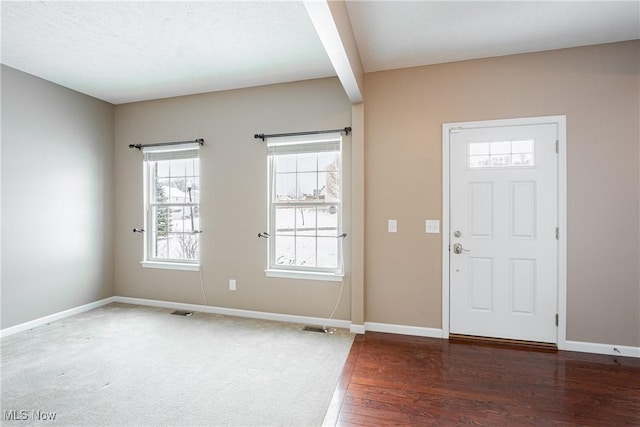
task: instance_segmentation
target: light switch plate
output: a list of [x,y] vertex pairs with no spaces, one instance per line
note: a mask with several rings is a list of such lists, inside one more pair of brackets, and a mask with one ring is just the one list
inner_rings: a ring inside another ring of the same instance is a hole
[[431,233],[438,234],[440,231],[440,221],[438,220],[426,220],[425,231],[427,233]]
[[389,220],[388,221],[388,232],[391,233],[396,233],[397,231],[397,220],[391,219]]

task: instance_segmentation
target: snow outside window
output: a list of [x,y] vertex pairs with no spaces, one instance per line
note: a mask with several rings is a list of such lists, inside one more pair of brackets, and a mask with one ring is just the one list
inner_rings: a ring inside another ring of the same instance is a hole
[[341,134],[329,134],[320,136],[275,138],[268,140],[269,183],[269,227],[271,236],[269,240],[269,270],[342,274],[342,239],[340,238],[342,223],[342,193]]
[[145,148],[146,188],[146,230],[145,261],[193,264],[199,264],[200,254],[200,174],[198,152],[198,146],[186,145],[160,149]]

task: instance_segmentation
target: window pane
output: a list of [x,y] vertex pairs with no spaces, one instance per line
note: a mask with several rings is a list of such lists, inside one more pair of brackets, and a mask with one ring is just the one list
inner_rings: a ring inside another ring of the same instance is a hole
[[474,155],[488,155],[489,153],[489,143],[469,143],[469,154],[473,156]]
[[510,141],[500,141],[496,142],[492,142],[490,145],[490,150],[492,155],[497,154],[506,154],[511,152],[511,145]]
[[190,260],[195,260],[199,259],[199,234],[181,233],[169,233],[169,245],[171,258]]
[[171,161],[156,161],[158,162],[153,162],[156,171],[155,174],[158,177],[169,177],[170,169],[169,165]]
[[298,173],[298,200],[316,200],[318,191],[317,190],[318,178],[318,174],[315,172],[306,172],[302,173]]
[[490,166],[490,156],[488,155],[477,155],[475,156],[471,156],[470,159],[470,167],[473,168],[489,167]]
[[533,154],[527,154],[523,153],[521,154],[513,154],[512,159],[512,165],[517,166],[533,166],[534,164]]
[[195,176],[199,174],[197,170],[196,162],[197,163],[198,163],[198,159],[187,159],[189,160],[185,160],[185,164],[186,168],[185,174],[188,176]]
[[326,197],[326,172],[319,172],[318,175],[318,183],[317,196],[319,201],[325,201]]
[[184,215],[182,207],[169,207],[169,232],[179,232],[183,231],[183,225]]
[[182,251],[178,243],[178,238],[176,233],[169,233],[168,240],[168,247],[169,257],[173,259],[184,259]]
[[318,234],[320,236],[334,236],[334,237],[338,235],[338,206],[324,206],[318,208],[317,220]]
[[512,144],[512,152],[515,153],[533,153],[533,140],[524,140],[522,141],[513,141]]
[[283,201],[296,200],[296,173],[278,173],[275,177],[276,182],[275,187],[275,201]]
[[198,208],[193,206],[188,206],[183,208],[184,218],[183,223],[182,221],[183,227],[183,231],[191,233],[196,230],[199,230]]
[[317,169],[317,153],[307,153],[303,154],[297,154],[297,172],[301,172],[316,171]]
[[186,191],[185,198],[187,203],[199,203],[200,200],[199,195],[200,194],[199,187],[199,177],[187,177],[185,184],[185,193]]
[[[502,141],[487,143],[470,143],[469,168],[492,168],[515,167],[527,167],[534,166],[534,140],[523,140],[521,141]],[[485,146],[489,146],[490,155],[484,154],[476,154],[485,151]]]
[[318,153],[318,171],[339,171],[339,152],[327,152],[325,153]]
[[341,196],[340,193],[341,184],[340,183],[340,174],[337,172],[323,172],[319,174],[319,185],[320,199],[325,201],[334,202],[339,201]]
[[296,209],[296,235],[312,236],[316,236],[316,211],[315,207],[300,207]]
[[339,239],[331,237],[320,237],[317,239],[318,253],[318,267],[333,268],[338,268],[338,249]]
[[316,266],[316,237],[296,237],[296,261],[295,265],[311,267]]
[[170,160],[170,171],[171,177],[182,177],[186,175],[187,162],[191,162],[193,159],[183,159],[179,160]]
[[[300,146],[288,147],[289,152],[297,152],[298,154],[285,155],[273,154],[269,162],[271,178],[269,203],[277,203],[277,206],[270,205],[272,233],[271,247],[272,251],[272,267],[283,266],[300,267],[299,270],[311,269],[316,271],[326,269],[337,269],[340,265],[337,256],[337,250],[342,241],[336,238],[340,221],[341,176],[340,165],[341,155],[340,151],[325,152],[327,144],[317,146],[321,152],[309,152],[314,146],[301,143]],[[318,235],[324,240],[323,255],[318,250]],[[320,204],[328,200],[336,204],[325,206]],[[323,265],[319,266],[318,256],[324,256]]]
[[151,196],[154,203],[166,203],[169,199],[169,179],[155,179],[154,192]]
[[152,257],[157,258],[168,258],[167,245],[167,234],[161,234],[152,233],[152,239],[151,246]]
[[296,155],[279,155],[275,157],[275,164],[276,172],[296,172]]
[[187,202],[185,188],[185,182],[184,178],[171,178],[170,182],[169,203],[183,203]]
[[[186,232],[191,233],[195,230],[198,230],[199,219],[197,216],[197,207],[193,206],[178,207],[172,207],[169,209],[170,213],[170,217],[169,232]],[[194,216],[191,216],[192,211]]]
[[[153,259],[183,261],[199,259],[199,244],[200,234],[193,232],[200,229],[199,218],[199,159],[181,159],[179,160],[163,160],[149,162],[151,185],[149,198],[151,203],[165,205],[165,207],[151,207],[147,220],[151,237],[149,243],[147,258]],[[171,203],[193,203],[193,206],[172,206]]]
[[493,167],[499,167],[510,166],[511,156],[509,155],[492,155],[490,159],[491,165]]
[[166,237],[166,235],[169,230],[169,208],[155,207],[152,211],[152,217],[154,221],[152,225],[154,234],[155,232],[160,237]]
[[275,212],[275,219],[276,235],[289,235],[293,236],[295,233],[295,222],[296,214],[295,212],[297,208],[291,207],[276,207]]
[[277,265],[294,265],[295,261],[294,252],[295,238],[291,236],[275,236],[275,249],[274,260]]
[[195,230],[200,230],[200,222],[199,209],[200,209],[199,205],[194,206],[189,208],[193,208],[193,214]]

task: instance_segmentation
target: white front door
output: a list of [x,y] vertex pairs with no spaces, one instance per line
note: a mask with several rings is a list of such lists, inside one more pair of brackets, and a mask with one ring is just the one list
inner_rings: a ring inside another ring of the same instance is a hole
[[556,150],[558,135],[557,124],[535,124],[469,128],[450,131],[450,258],[450,333],[458,334],[555,343],[557,338],[556,318],[558,301],[558,162]]

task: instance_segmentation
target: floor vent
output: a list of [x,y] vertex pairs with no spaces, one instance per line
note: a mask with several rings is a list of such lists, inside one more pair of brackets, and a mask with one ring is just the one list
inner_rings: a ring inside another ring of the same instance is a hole
[[193,312],[181,310],[177,310],[172,312],[169,314],[175,315],[189,317],[193,315]]
[[326,333],[329,331],[324,327],[306,326],[304,326],[303,331],[312,332],[322,333]]

